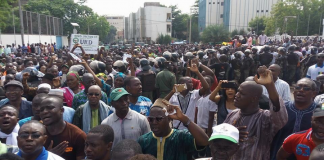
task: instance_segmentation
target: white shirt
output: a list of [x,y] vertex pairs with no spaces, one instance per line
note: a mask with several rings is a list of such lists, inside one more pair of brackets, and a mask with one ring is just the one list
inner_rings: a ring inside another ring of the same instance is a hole
[[278,53],[276,52],[274,52],[270,53],[274,56],[273,57],[271,64],[270,62],[271,65],[276,63],[275,62],[275,61],[278,57]]
[[[189,104],[187,108],[187,109],[184,114],[188,116],[188,118],[192,121],[194,121],[195,115],[195,109],[197,102],[200,98],[201,96],[199,94],[199,90],[195,90],[191,91],[187,94],[190,94],[190,99]],[[180,106],[180,103],[178,99],[178,96],[183,96],[179,93],[176,93],[170,98],[169,102],[174,105],[179,105],[181,110],[182,106]],[[173,120],[173,127],[176,128],[180,130],[186,129],[186,127],[178,120]]]
[[110,126],[113,128],[114,132],[114,138],[113,147],[117,144],[122,140],[127,139],[131,139],[137,141],[137,140],[140,136],[145,134],[151,131],[148,121],[146,117],[130,109],[129,110],[129,111],[124,119],[120,119],[116,114],[116,112],[115,112],[107,117],[107,118],[103,120],[101,124],[105,124]]
[[[275,83],[275,87],[278,93],[279,97],[281,97],[282,98],[284,102],[290,101],[290,93],[291,95],[289,84],[286,82],[278,78]],[[263,86],[262,85],[263,89],[263,95],[264,95],[269,98],[269,95],[266,88]]]
[[316,77],[320,74],[324,74],[324,64],[322,67],[318,67],[316,63],[315,65],[310,66],[308,69],[306,77],[313,79],[311,80],[316,80]]
[[[209,95],[205,97],[201,97],[198,101],[196,107],[198,108],[197,121],[197,125],[201,127],[202,128],[206,129],[208,128],[209,116],[209,112],[216,112],[218,108],[217,104],[209,99],[210,95]],[[214,119],[213,125],[213,127],[216,123]]]
[[47,160],[65,160],[63,158],[49,151],[48,152],[48,156]]
[[259,38],[259,45],[264,45],[267,41],[267,36],[265,35],[260,35]]

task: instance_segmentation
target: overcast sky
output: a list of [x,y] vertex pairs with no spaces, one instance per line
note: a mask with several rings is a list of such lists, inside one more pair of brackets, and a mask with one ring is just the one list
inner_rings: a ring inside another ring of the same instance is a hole
[[144,2],[161,2],[159,3],[167,6],[171,5],[175,5],[177,4],[179,9],[184,13],[189,13],[190,9],[190,7],[194,4],[195,0],[164,0],[158,1],[138,0],[87,0],[87,3],[84,4],[86,5],[93,9],[93,11],[99,14],[100,15],[118,15],[127,16],[132,12],[137,12],[138,8],[140,7],[144,7]]

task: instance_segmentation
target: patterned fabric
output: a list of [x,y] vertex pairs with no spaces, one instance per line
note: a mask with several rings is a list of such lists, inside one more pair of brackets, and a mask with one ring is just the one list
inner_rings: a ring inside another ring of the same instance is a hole
[[247,126],[246,132],[250,132],[244,142],[240,142],[240,147],[236,153],[232,156],[231,160],[265,160],[270,159],[270,145],[273,139],[276,134],[287,122],[288,118],[287,111],[282,99],[279,97],[280,106],[280,110],[278,112],[274,112],[273,109],[274,107],[270,100],[269,102],[270,108],[269,110],[264,110],[260,109],[256,113],[248,115],[243,115],[240,109],[237,109],[228,114],[227,118],[225,119],[224,123],[229,123],[236,127],[243,126]]
[[[64,102],[66,102],[67,106],[72,107],[73,98],[75,94],[74,93],[69,87],[64,87],[60,89],[63,90],[63,94]],[[85,88],[84,87],[83,84],[80,88],[81,90]]]
[[278,131],[272,142],[271,149],[271,160],[276,160],[276,155],[282,144],[285,139],[286,138],[291,134],[305,130],[307,130],[312,127],[311,126],[311,121],[314,109],[316,108],[316,104],[312,103],[308,108],[303,110],[299,110],[295,107],[295,103],[292,101],[290,101],[285,103],[288,115],[288,121],[284,127]]
[[112,90],[112,87],[108,84],[104,82],[106,81],[102,80],[101,81],[102,87],[102,91],[105,92],[108,97],[109,98],[111,90]]
[[[73,109],[77,109],[80,105],[84,104],[88,101],[87,96],[87,95],[83,89],[82,91],[81,91],[74,96],[72,106]],[[106,92],[105,94],[102,90],[101,92],[102,96],[101,95],[101,100],[107,104],[108,104],[108,98],[106,94]]]
[[187,160],[187,154],[189,153],[197,150],[197,148],[195,144],[195,140],[191,134],[188,130],[181,130],[173,129],[170,133],[170,134],[165,137],[156,137],[153,132],[150,132],[141,136],[138,140],[138,142],[141,146],[143,154],[150,154],[157,158],[159,160]]
[[312,139],[311,135],[312,133],[312,128],[311,128],[308,130],[304,131],[293,134],[286,138],[282,146],[283,148],[287,153],[294,154],[297,160],[308,160],[310,155],[312,151],[316,146]]
[[136,104],[134,104],[130,103],[129,108],[143,115],[149,116],[151,105],[152,107],[152,101],[148,98],[143,96],[139,96]]

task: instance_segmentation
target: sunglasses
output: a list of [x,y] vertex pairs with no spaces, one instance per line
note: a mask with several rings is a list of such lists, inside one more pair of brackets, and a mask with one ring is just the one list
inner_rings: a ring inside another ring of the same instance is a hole
[[97,97],[101,94],[98,93],[88,93],[89,96],[91,96],[95,95]]
[[160,122],[166,117],[147,117],[148,121],[150,122],[154,122],[154,119],[156,122]]
[[305,87],[300,86],[296,86],[295,89],[295,90],[300,91],[298,90],[309,91],[313,89],[311,87],[307,87],[303,86]]
[[41,137],[42,135],[38,133],[31,133],[33,134],[25,133],[21,133],[23,134],[19,134],[18,137],[24,139],[28,139],[29,137],[30,135],[32,139],[37,139]]

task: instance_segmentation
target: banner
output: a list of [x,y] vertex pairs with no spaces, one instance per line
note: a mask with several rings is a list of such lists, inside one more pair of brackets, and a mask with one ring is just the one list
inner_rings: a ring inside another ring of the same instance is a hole
[[[86,54],[96,54],[99,52],[97,51],[99,44],[99,36],[97,35],[89,35],[75,34],[71,34],[71,44],[70,48],[74,48],[72,47],[77,43],[81,44]],[[75,49],[74,53],[82,53],[81,49],[80,48],[76,48],[78,49]]]

